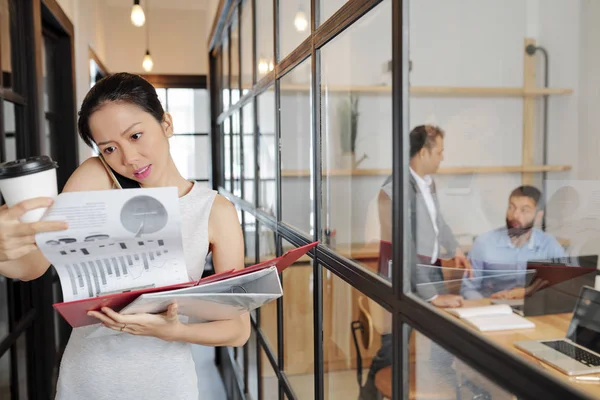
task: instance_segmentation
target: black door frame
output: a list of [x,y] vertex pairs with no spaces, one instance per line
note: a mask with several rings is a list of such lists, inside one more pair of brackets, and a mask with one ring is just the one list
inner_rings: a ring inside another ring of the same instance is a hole
[[[12,74],[1,74],[0,82],[2,87],[0,97],[19,105],[15,109],[16,142],[17,158],[39,155],[43,149],[45,116],[44,107],[44,81],[42,60],[43,30],[52,30],[56,40],[55,55],[60,64],[53,81],[54,91],[60,105],[55,114],[57,135],[52,138],[54,151],[52,155],[59,165],[58,176],[58,188],[60,192],[73,170],[78,166],[78,153],[76,123],[75,71],[74,48],[74,26],[55,0],[9,0]],[[9,320],[9,334],[0,340],[0,357],[11,348],[11,398],[48,399],[53,397],[59,355],[66,340],[62,331],[58,332],[60,344],[57,348],[53,308],[52,271],[50,270],[40,278],[30,282],[6,279]],[[26,358],[17,357],[17,341],[24,333],[26,340]],[[3,123],[4,119],[0,113],[0,157],[6,158]],[[24,379],[18,375],[26,371],[27,393],[20,391],[19,382]],[[5,87],[9,82],[1,82],[5,76],[10,78],[10,87]]]

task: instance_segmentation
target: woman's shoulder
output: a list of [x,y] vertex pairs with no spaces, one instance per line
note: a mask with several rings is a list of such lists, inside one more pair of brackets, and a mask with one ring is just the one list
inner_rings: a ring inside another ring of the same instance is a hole
[[85,191],[98,190],[108,190],[112,188],[112,182],[108,174],[101,161],[96,157],[91,157],[87,159],[74,171],[65,185],[63,192]]
[[213,213],[218,215],[223,213],[228,214],[235,213],[237,214],[235,207],[227,198],[215,192],[213,201],[211,209],[211,216]]
[[219,194],[216,194],[210,211],[209,224],[209,239],[211,243],[220,240],[228,241],[234,236],[231,236],[240,230],[240,222],[238,217],[238,213],[234,205],[225,197]]

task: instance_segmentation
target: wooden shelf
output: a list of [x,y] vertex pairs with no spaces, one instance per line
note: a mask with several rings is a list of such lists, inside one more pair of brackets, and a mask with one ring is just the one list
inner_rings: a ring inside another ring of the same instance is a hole
[[[454,167],[440,168],[436,174],[441,175],[482,174],[511,173],[524,173],[547,172],[558,172],[571,170],[571,166],[567,165],[532,165],[530,166],[491,166],[469,167]],[[353,170],[337,169],[335,170],[324,171],[323,175],[328,176],[386,176],[391,175],[392,169],[359,169]],[[310,176],[310,170],[283,170],[281,175],[283,178],[304,177]]]
[[436,174],[445,174],[449,175],[454,174],[466,174],[479,173],[483,174],[498,173],[522,173],[545,172],[554,172],[569,171],[572,167],[569,165],[534,165],[528,166],[522,165],[524,166],[493,166],[471,167],[454,167],[440,168]]
[[[540,88],[526,89],[522,87],[453,87],[447,86],[410,86],[410,94],[417,96],[461,96],[484,97],[515,97],[534,96],[571,94],[573,89],[557,88]],[[378,86],[338,85],[328,85],[323,87],[323,90],[334,92],[351,92],[376,94],[380,93],[387,94],[391,94],[391,87],[383,85]],[[284,92],[307,92],[311,89],[309,85],[282,85],[280,89]]]
[[574,93],[572,89],[550,88],[537,88],[533,89],[526,89],[525,91],[525,95],[531,95],[535,96],[542,95],[558,95],[569,94]]

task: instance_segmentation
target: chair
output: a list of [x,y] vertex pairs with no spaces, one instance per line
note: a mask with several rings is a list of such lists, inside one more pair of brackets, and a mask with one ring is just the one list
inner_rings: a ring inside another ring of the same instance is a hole
[[[363,379],[362,356],[358,338],[357,337],[357,331],[361,331],[361,342],[364,349],[368,351],[372,347],[375,330],[375,327],[373,318],[368,310],[367,302],[367,298],[363,296],[358,296],[358,304],[359,312],[358,319],[351,323],[352,333],[354,343],[356,352],[357,366],[356,364],[357,378],[357,382],[360,390],[363,388]],[[375,376],[375,384],[380,395],[384,398],[392,398],[384,395],[386,393],[391,393],[391,380],[387,379],[382,380],[380,376],[389,375],[389,368],[386,367],[378,371]],[[390,385],[386,384],[386,388],[381,388],[377,386],[380,381],[388,382]]]
[[357,364],[356,368],[357,372],[357,380],[359,387],[362,387],[362,379],[363,375],[362,370],[362,356],[360,347],[358,343],[357,335],[357,331],[361,331],[361,341],[363,346],[367,351],[371,348],[373,341],[373,335],[374,331],[372,318],[366,306],[366,300],[364,296],[358,296],[358,302],[359,312],[358,319],[351,323],[352,334],[355,347]]

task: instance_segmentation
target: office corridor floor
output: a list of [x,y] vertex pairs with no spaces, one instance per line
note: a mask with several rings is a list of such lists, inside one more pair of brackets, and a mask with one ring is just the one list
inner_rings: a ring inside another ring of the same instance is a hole
[[214,363],[215,349],[214,347],[209,347],[194,345],[192,347],[193,358],[196,364],[196,371],[198,378],[198,385],[200,393],[201,393],[200,400],[226,400],[227,398],[221,377]]

